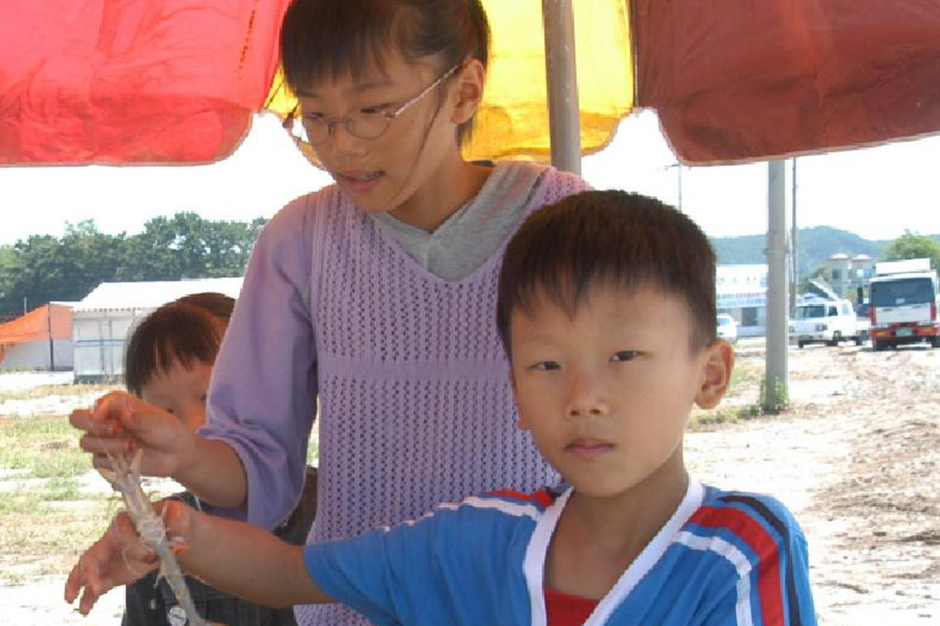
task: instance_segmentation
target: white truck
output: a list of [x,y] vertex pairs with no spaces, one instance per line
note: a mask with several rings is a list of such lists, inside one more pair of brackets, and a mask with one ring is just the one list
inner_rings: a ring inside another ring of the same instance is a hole
[[850,340],[860,346],[867,337],[864,331],[859,329],[855,310],[848,300],[832,300],[829,301],[808,302],[797,306],[789,325],[789,338],[791,343],[796,343],[800,349],[810,343],[823,343],[830,346],[837,346],[840,342]]
[[869,296],[870,334],[874,350],[882,350],[916,342],[926,342],[935,347],[940,347],[940,323],[938,319],[938,274],[930,266],[930,260],[926,258],[881,262],[875,264],[875,274],[869,284]]

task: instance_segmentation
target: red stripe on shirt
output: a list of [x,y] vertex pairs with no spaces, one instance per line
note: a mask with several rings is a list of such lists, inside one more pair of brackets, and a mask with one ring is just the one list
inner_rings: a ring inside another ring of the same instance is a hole
[[764,626],[781,626],[785,624],[784,608],[780,578],[780,559],[776,542],[759,523],[746,513],[733,507],[723,508],[703,506],[690,518],[690,522],[705,527],[720,527],[731,531],[744,541],[759,558],[757,569],[761,616]]
[[545,490],[536,491],[530,494],[520,492],[512,490],[502,490],[490,492],[491,495],[499,496],[526,502],[534,502],[545,508],[549,506],[553,503],[554,499],[553,495],[549,492]]

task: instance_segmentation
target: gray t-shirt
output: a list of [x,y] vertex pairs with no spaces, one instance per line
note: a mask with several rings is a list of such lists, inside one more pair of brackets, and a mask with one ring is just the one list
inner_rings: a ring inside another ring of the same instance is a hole
[[446,280],[458,281],[468,276],[487,261],[500,247],[519,222],[544,170],[544,166],[522,161],[499,161],[493,166],[493,170],[476,196],[456,211],[432,233],[403,222],[386,213],[373,216],[380,229],[398,242],[415,261],[430,272]]

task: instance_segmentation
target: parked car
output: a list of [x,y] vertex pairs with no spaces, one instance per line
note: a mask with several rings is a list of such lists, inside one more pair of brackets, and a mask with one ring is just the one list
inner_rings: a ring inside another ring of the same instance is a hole
[[870,306],[868,302],[856,304],[855,312],[856,310],[857,333],[861,343],[867,342],[870,338]]
[[719,314],[717,317],[717,334],[718,338],[724,339],[732,343],[736,343],[738,336],[737,323],[731,315],[725,314]]
[[811,343],[824,343],[830,346],[837,346],[841,341],[852,340],[859,346],[867,336],[867,330],[863,338],[859,331],[856,315],[851,303],[845,300],[834,300],[808,303],[797,306],[789,326],[789,338],[791,343],[796,343],[800,349]]

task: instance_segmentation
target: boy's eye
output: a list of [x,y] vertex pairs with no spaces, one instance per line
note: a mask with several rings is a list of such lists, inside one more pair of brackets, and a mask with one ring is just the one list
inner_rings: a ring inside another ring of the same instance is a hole
[[543,361],[537,363],[533,365],[533,369],[541,371],[549,371],[556,370],[560,369],[560,364],[554,361]]
[[618,351],[612,356],[611,360],[616,362],[623,361],[630,361],[638,357],[640,353],[634,350],[626,350],[622,351]]
[[208,395],[204,394],[200,397],[200,402],[204,405],[206,404],[207,400],[207,396]]

